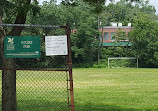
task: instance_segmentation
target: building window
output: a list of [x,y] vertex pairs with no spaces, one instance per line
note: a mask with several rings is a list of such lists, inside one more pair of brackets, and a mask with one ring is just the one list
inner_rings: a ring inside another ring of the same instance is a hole
[[104,34],[104,40],[109,40],[109,35],[106,31]]
[[111,32],[110,36],[111,38],[111,40],[116,40],[115,32]]

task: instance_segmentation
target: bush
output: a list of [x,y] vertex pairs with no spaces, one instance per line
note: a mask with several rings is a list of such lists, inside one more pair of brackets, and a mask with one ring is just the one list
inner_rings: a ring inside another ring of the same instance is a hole
[[98,62],[96,62],[93,64],[93,68],[107,68],[107,59],[103,59]]

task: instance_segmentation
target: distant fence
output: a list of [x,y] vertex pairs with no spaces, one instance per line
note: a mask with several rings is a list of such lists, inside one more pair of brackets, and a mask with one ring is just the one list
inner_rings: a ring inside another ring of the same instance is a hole
[[138,63],[138,58],[134,57],[109,57],[108,60],[108,68],[110,68],[110,60],[131,60],[135,59],[136,61],[136,68],[138,68],[139,62]]

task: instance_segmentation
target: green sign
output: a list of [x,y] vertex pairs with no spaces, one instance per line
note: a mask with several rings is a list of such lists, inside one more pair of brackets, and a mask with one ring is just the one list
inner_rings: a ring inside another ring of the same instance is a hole
[[40,36],[5,36],[4,39],[4,56],[7,58],[40,58],[40,46],[41,42],[40,40]]

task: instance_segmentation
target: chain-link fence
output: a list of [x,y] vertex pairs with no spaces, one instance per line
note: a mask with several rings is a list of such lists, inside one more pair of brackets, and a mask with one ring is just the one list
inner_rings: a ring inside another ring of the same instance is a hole
[[[41,57],[39,58],[18,58],[14,59],[15,63],[14,65],[14,69],[7,69],[2,65],[4,64],[2,59],[0,65],[1,63],[0,77],[0,81],[2,81],[2,70],[16,70],[16,90],[17,110],[20,111],[67,111],[71,110],[70,99],[69,101],[70,95],[70,81],[68,57],[67,55],[63,56],[46,56],[45,51],[45,35],[63,35],[67,34],[65,28],[55,28],[45,29],[37,28],[37,27],[32,30],[28,29],[30,28],[25,28],[22,33],[22,37],[23,36],[29,33],[29,35],[36,35],[40,34],[41,36]],[[2,83],[0,86],[1,92],[0,90],[1,95],[2,95]],[[1,96],[0,95],[0,101],[2,101]],[[0,108],[2,105],[1,103]]]
[[66,73],[63,71],[36,71],[22,70],[18,70],[17,73],[17,101],[18,111],[68,111],[68,106],[67,87],[67,73]]

